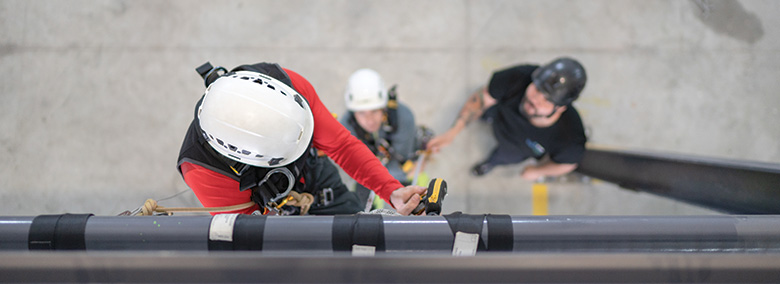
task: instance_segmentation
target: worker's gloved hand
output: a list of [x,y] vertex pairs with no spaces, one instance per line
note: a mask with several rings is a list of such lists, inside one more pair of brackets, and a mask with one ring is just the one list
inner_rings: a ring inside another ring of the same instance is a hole
[[391,203],[398,213],[402,215],[408,215],[414,210],[421,200],[421,196],[426,194],[427,188],[420,186],[414,185],[410,185],[405,187],[400,188],[393,191],[390,197]]

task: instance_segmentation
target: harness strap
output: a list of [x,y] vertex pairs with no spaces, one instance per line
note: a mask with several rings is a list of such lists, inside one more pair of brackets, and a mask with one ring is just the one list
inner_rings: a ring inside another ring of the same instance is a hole
[[388,126],[385,130],[390,134],[395,133],[399,126],[398,123],[398,107],[397,90],[396,92],[397,85],[393,85],[388,91],[387,117]]

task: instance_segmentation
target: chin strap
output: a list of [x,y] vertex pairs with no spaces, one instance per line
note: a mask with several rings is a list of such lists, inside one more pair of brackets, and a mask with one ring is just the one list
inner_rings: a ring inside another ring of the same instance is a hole
[[559,108],[560,107],[556,105],[551,113],[544,118],[550,118],[556,113]]

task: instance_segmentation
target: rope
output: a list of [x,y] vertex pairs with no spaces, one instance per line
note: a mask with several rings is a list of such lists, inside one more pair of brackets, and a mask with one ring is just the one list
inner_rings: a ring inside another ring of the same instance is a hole
[[[252,201],[241,204],[231,206],[215,207],[175,207],[169,208],[158,205],[154,199],[147,199],[140,209],[140,216],[152,216],[155,212],[159,213],[186,212],[218,212],[239,210],[248,208],[256,204]],[[306,215],[314,201],[314,197],[309,193],[300,193],[293,191],[291,191],[288,197],[292,198],[286,202],[286,205],[301,207],[301,215]]]
[[301,212],[300,215],[306,215],[310,209],[311,205],[314,201],[314,197],[309,193],[299,193],[295,191],[291,191],[289,195],[293,197],[293,199],[287,202],[287,205],[296,206],[301,208]]

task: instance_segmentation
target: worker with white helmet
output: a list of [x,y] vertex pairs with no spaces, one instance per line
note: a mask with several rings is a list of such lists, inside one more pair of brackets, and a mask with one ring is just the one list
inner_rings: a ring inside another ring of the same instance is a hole
[[[390,175],[369,150],[336,121],[320,100],[311,84],[299,74],[271,62],[240,66],[228,72],[223,68],[205,64],[197,69],[205,81],[207,87],[203,96],[196,106],[195,116],[185,137],[179,156],[178,168],[187,184],[205,207],[219,207],[236,205],[254,201],[255,205],[230,212],[249,214],[255,212],[286,214],[348,214],[362,211],[363,207],[353,193],[349,192],[341,181],[336,168],[327,158],[317,156],[317,150],[321,150],[357,181],[368,186],[397,209],[398,213],[406,215],[415,208],[426,189],[419,186],[404,186]],[[290,202],[292,193],[311,194],[310,205],[296,207]]]
[[[345,114],[340,117],[340,121],[351,133],[365,144],[382,162],[393,177],[405,184],[410,182],[410,164],[417,156],[420,146],[426,143],[418,143],[417,138],[418,131],[412,111],[405,105],[397,100],[395,86],[388,89],[379,73],[372,69],[364,68],[356,71],[349,77],[344,96],[347,110]],[[358,184],[355,189],[361,201],[372,197],[369,190]]]

